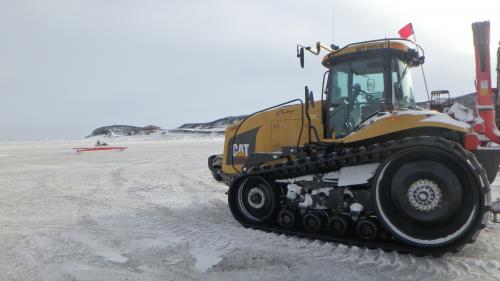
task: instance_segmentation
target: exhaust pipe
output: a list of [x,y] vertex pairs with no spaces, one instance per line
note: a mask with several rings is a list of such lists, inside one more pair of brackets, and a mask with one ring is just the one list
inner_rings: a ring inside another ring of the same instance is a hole
[[[476,108],[480,117],[484,120],[484,135],[492,141],[496,143],[500,143],[500,132],[496,125],[496,114],[495,105],[492,93],[491,82],[490,52],[489,49],[490,21],[485,21],[483,22],[477,22],[472,24],[475,54],[476,72]],[[476,131],[482,133],[483,128],[479,128],[475,126]]]

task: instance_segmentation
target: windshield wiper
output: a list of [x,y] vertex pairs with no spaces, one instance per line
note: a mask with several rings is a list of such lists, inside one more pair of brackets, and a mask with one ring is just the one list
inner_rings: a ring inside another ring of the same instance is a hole
[[409,67],[409,65],[406,65],[404,70],[400,79],[396,85],[396,86],[398,90],[401,83],[405,77],[407,73],[407,71]]

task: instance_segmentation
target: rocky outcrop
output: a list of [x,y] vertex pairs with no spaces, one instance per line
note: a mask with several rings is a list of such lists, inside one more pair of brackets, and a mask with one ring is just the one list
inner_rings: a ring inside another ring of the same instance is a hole
[[219,119],[218,119],[214,121],[203,123],[185,123],[176,129],[183,130],[215,130],[219,129],[223,130],[230,125],[243,120],[248,115],[242,115],[238,116],[232,116]]
[[138,127],[126,125],[112,125],[110,126],[106,126],[95,129],[88,137],[99,136],[120,136],[141,135],[147,135],[161,130],[161,127],[151,125],[143,127]]

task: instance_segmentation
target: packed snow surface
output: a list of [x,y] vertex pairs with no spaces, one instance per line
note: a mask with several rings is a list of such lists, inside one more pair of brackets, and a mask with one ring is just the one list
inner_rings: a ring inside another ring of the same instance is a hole
[[[74,153],[71,147],[91,144],[93,140],[46,143],[0,143],[0,280],[118,280],[122,281],[165,280],[469,280],[500,280],[500,227],[492,222],[481,234],[476,244],[468,245],[459,253],[447,255],[441,258],[424,257],[350,247],[338,244],[262,232],[243,228],[233,219],[227,207],[225,186],[214,181],[207,168],[207,156],[222,151],[223,139],[214,137],[194,138],[178,138],[165,139],[127,139],[119,141],[105,140],[113,145],[128,146],[126,151]],[[495,199],[499,194],[500,181],[496,181],[493,188]]]

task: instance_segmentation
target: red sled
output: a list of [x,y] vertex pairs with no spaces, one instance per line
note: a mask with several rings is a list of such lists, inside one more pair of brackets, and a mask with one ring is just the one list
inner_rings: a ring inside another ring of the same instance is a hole
[[75,152],[81,152],[98,151],[104,151],[115,150],[122,151],[128,148],[126,147],[118,147],[106,146],[103,146],[99,147],[89,147],[75,148],[73,149],[77,151]]

